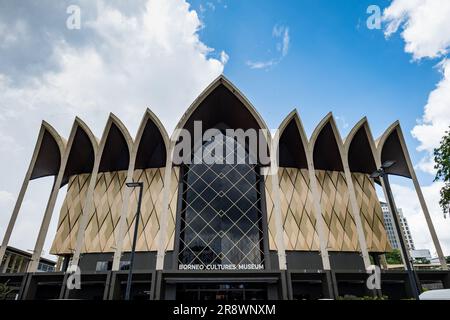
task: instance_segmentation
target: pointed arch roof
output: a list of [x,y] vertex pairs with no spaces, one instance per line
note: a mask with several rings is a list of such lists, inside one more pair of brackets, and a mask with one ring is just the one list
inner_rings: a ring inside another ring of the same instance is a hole
[[164,127],[157,116],[148,108],[145,112],[139,127],[134,144],[134,151],[136,155],[135,164],[135,168],[138,169],[164,167],[167,159],[167,152],[169,145],[169,137]]
[[365,116],[355,124],[345,139],[344,144],[344,148],[348,161],[350,172],[358,172],[370,174],[377,169],[376,152],[376,147],[368,123],[367,118]]
[[58,174],[60,167],[61,161],[65,148],[66,142],[50,124],[45,121],[42,121],[40,132],[41,140],[37,157],[33,167],[30,179],[31,180],[39,178]]
[[78,174],[88,173],[92,172],[98,147],[98,141],[84,121],[77,116],[74,121],[70,135],[68,140],[66,152],[68,157],[62,181],[61,186],[65,185],[68,181],[70,176]]
[[408,167],[407,152],[406,147],[404,144],[403,136],[399,121],[395,121],[394,123],[390,125],[382,135],[377,140],[377,155],[380,162],[382,164],[387,161],[394,160],[396,163],[389,168],[385,169],[386,172],[390,174],[397,175],[409,178],[413,178],[412,177],[409,166]]
[[289,113],[280,125],[278,130],[279,140],[279,148],[278,152],[279,158],[279,166],[285,167],[308,168],[307,153],[308,155],[308,140],[299,116],[297,110],[294,110]]
[[330,112],[323,118],[313,132],[310,139],[310,147],[313,153],[313,160],[315,169],[324,170],[343,171],[343,161],[342,163],[343,149],[342,142],[332,113]]
[[100,159],[99,172],[107,172],[112,171],[127,170],[129,165],[131,153],[133,146],[133,140],[127,129],[123,124],[118,117],[111,113],[108,119],[99,147],[100,155],[99,153]]
[[[262,130],[264,141],[259,141],[258,146],[267,146],[267,152],[262,154],[269,154],[271,137],[269,129],[263,119],[250,102],[225,76],[220,75],[197,97],[184,114],[177,125],[171,139],[172,143],[176,143],[179,139],[180,129],[184,129],[189,131],[191,136],[191,143],[193,148],[196,141],[193,140],[197,138],[201,138],[194,135],[194,121],[201,121],[203,133],[209,128],[224,129],[241,129],[245,131],[253,128],[258,134],[258,130]],[[265,159],[263,165],[267,165]],[[257,138],[260,139],[259,133]]]

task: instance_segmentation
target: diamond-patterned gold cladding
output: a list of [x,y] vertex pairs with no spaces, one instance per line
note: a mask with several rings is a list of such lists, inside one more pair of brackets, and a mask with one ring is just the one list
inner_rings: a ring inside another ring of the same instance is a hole
[[352,173],[352,178],[355,190],[358,206],[361,213],[361,218],[368,249],[369,251],[376,252],[383,252],[392,251],[389,243],[384,225],[383,213],[378,199],[373,181],[370,179],[369,175],[362,173]]
[[313,196],[310,189],[309,182],[309,175],[308,170],[304,169],[290,168],[279,168],[278,175],[279,179],[281,212],[283,224],[283,234],[285,250],[318,250],[319,246],[319,241],[316,229],[316,221],[313,210]]
[[[138,231],[138,235],[136,245],[136,251],[157,251],[161,235],[160,228],[161,215],[163,210],[164,184],[164,176],[165,168],[153,168],[142,170],[135,170],[134,174],[133,181],[140,181],[144,183],[141,208],[141,212]],[[131,195],[126,223],[127,223],[127,229],[123,245],[123,251],[130,251],[135,225],[135,220],[138,198],[138,189],[134,189]],[[169,230],[165,240],[168,242],[174,231],[175,224],[170,221],[174,221],[169,207]],[[174,168],[172,175],[176,175]],[[177,186],[177,182],[175,182],[175,189]]]
[[[310,232],[316,224],[312,208],[312,199],[307,171],[289,168],[280,168],[279,177],[280,185],[281,211],[284,230],[284,239],[286,250],[317,250],[318,246],[317,231]],[[323,217],[325,221],[329,250],[344,251],[355,251],[359,249],[355,223],[350,211],[347,186],[343,173],[316,170]],[[91,213],[85,239],[85,252],[110,252],[114,251],[117,224],[120,213],[126,172],[100,173],[94,193],[94,212]],[[159,224],[162,208],[164,167],[160,169],[135,170],[135,180],[144,181],[144,191],[137,251],[156,250],[160,235]],[[60,213],[56,235],[51,248],[51,254],[70,254],[74,251],[80,218],[89,182],[90,173],[70,177],[67,193]],[[354,183],[357,201],[360,211],[369,252],[385,252],[391,250],[384,227],[382,213],[373,183],[366,174],[353,173],[352,178]],[[166,238],[166,250],[173,250],[174,244],[179,174],[178,168],[173,168],[169,196],[169,205],[168,228]],[[270,250],[277,250],[275,239],[276,232],[272,194],[271,175],[265,175],[265,193],[269,230],[269,242]],[[136,209],[137,193],[133,192],[130,201],[130,208],[127,223],[128,230],[134,230],[134,221],[129,221]],[[130,250],[130,235],[127,231],[123,251]]]
[[[118,224],[122,208],[126,176],[126,170],[117,172],[111,172],[99,173],[94,191],[94,204],[85,233],[84,246],[83,252],[111,252],[115,251],[118,232]],[[144,185],[139,233],[136,250],[141,251],[150,251],[157,250],[160,234],[160,220],[163,206],[164,168],[153,168],[144,170],[135,170],[134,175],[134,181],[143,181]],[[60,214],[57,232],[51,250],[51,254],[72,254],[75,248],[77,233],[89,182],[90,174],[83,174],[70,177],[66,196]],[[172,174],[171,189],[169,195],[169,214],[166,246],[167,250],[172,250],[175,231],[175,220],[178,191],[178,168],[172,168]],[[130,239],[134,230],[134,218],[136,211],[138,193],[136,189],[131,193],[127,221],[127,231],[124,241],[123,251],[130,251]]]
[[67,189],[67,194],[62,206],[59,218],[57,230],[50,252],[52,254],[71,254],[75,250],[76,240],[79,224],[79,220],[82,214],[82,207],[84,204],[91,174],[82,174],[70,177]]
[[327,249],[331,251],[357,251],[359,247],[356,225],[350,209],[349,193],[345,177],[343,172],[332,171],[316,170],[316,175],[317,179],[323,218],[327,227],[328,239]]
[[118,171],[116,172],[109,172],[99,173],[94,191],[94,207],[89,216],[89,221],[86,229],[84,242],[85,248],[83,252],[111,252],[115,250],[116,240],[118,233],[118,222],[120,217],[122,206],[127,171]]

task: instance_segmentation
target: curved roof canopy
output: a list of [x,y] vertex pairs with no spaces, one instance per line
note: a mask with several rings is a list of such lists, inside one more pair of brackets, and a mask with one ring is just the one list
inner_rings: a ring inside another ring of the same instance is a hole
[[125,128],[115,116],[111,115],[110,120],[111,123],[106,137],[98,171],[103,172],[126,170],[128,169],[130,159],[131,139],[128,132]]
[[78,118],[76,118],[74,123],[75,131],[73,139],[71,144],[67,162],[62,181],[61,186],[65,185],[68,181],[70,176],[85,173],[91,173],[93,169],[95,159],[95,155],[97,147],[97,141],[88,127]]
[[42,138],[38,153],[31,175],[30,180],[53,175],[57,175],[60,168],[61,161],[62,155],[64,148],[64,142],[54,128],[50,125],[47,122],[43,121],[41,126]]
[[389,174],[397,175],[409,178],[413,178],[411,176],[401,140],[400,133],[401,135],[401,129],[398,120],[388,128],[379,140],[378,149],[381,165],[387,161],[395,161],[395,164],[390,167],[384,170]]
[[308,168],[305,146],[306,138],[298,116],[297,112],[293,110],[280,125],[279,151],[278,149],[279,161],[278,165],[281,167]]
[[[194,128],[194,121],[201,121],[203,133],[210,128],[215,128],[220,130],[227,129],[241,129],[245,131],[249,129],[255,129],[257,134],[260,129],[265,130],[265,140],[270,139],[270,133],[262,118],[251,104],[239,91],[235,86],[222,75],[221,75],[210,84],[200,95],[188,109],[181,119],[176,128],[188,130],[192,138],[191,143],[193,148],[195,143]],[[257,144],[260,145],[266,145],[269,151],[268,143],[265,141]],[[178,141],[178,137],[174,136],[171,141]],[[178,134],[176,129],[175,134]]]
[[336,135],[338,135],[331,112],[324,118],[314,131],[311,140],[313,147],[313,160],[315,169],[335,171],[344,171],[341,156],[340,147],[338,143]]
[[348,136],[346,140],[345,144],[348,148],[348,160],[349,168],[351,172],[359,172],[363,173],[370,174],[377,170],[377,167],[373,151],[371,144],[373,141],[367,124],[367,120],[365,118],[358,122],[355,126],[351,131]]
[[135,164],[135,169],[155,168],[164,167],[166,163],[167,153],[167,145],[168,137],[164,128],[156,116],[149,110],[147,110],[142,122],[135,142],[137,149]]

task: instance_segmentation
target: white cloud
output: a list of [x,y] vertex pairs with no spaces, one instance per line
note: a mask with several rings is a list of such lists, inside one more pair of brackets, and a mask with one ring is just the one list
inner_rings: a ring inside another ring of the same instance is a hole
[[402,36],[406,44],[405,51],[412,54],[415,59],[440,57],[448,52],[450,44],[450,2],[447,0],[394,0],[389,7],[386,8],[383,14],[383,19],[387,24],[385,34],[388,36],[398,31],[399,27],[403,26]]
[[6,191],[0,190],[0,203],[2,204],[6,204],[10,205],[10,204],[14,203],[14,197],[11,193]]
[[[219,59],[211,58],[213,50],[200,40],[198,32],[202,25],[197,15],[184,0],[149,0],[141,10],[126,13],[109,1],[99,1],[96,15],[82,11],[82,30],[72,31],[74,35],[85,32],[87,39],[82,46],[77,46],[64,37],[55,31],[52,40],[52,54],[59,68],[45,70],[41,73],[28,76],[26,80],[18,84],[13,82],[10,74],[0,72],[0,141],[16,147],[3,152],[0,161],[0,189],[13,193],[18,190],[30,158],[42,119],[49,121],[63,136],[67,137],[75,115],[80,115],[91,127],[97,136],[101,136],[109,111],[117,114],[134,135],[147,106],[155,112],[170,132],[182,114],[199,93],[216,77],[221,74],[228,59],[226,52],[221,52]],[[11,208],[0,201],[0,211],[9,219]],[[28,224],[38,228],[42,216],[40,211]],[[33,197],[30,202],[45,202],[45,197]],[[30,28],[26,37],[32,39],[34,30]],[[31,247],[35,239],[26,239]],[[19,224],[16,229],[17,235],[22,228]],[[30,51],[28,58],[32,59],[33,55]],[[26,232],[21,237],[29,238]],[[46,32],[53,33],[50,27]],[[49,233],[49,239],[54,235]]]
[[21,39],[25,38],[27,31],[27,26],[24,21],[19,19],[13,25],[9,27],[4,24],[0,22],[0,48],[4,49],[14,45]]
[[252,69],[267,69],[276,65],[281,62],[282,59],[288,54],[290,43],[289,28],[284,26],[275,25],[272,30],[272,37],[277,39],[276,45],[276,49],[279,53],[279,56],[268,60],[262,60],[254,61],[250,60],[245,63]]
[[419,163],[419,168],[424,171],[434,174],[434,164],[432,156],[433,149],[437,147],[445,133],[446,130],[449,130],[450,124],[450,59],[445,59],[440,65],[440,69],[442,73],[442,78],[435,88],[430,94],[426,105],[424,109],[424,114],[421,120],[412,130],[412,134],[420,143],[418,150],[427,152],[428,156]]
[[[404,186],[396,184],[392,184],[392,188],[397,207],[402,208],[404,214],[408,221],[416,249],[430,249],[431,254],[436,254],[432,240],[416,194],[414,189]],[[445,255],[450,255],[450,233],[448,232],[450,225],[450,221],[444,218],[442,211],[439,205],[439,190],[444,185],[440,181],[427,186],[423,186],[422,188],[432,220]]]
[[[385,23],[385,35],[388,37],[395,33],[402,27],[401,36],[405,42],[405,52],[410,53],[415,61],[426,58],[431,59],[441,59],[437,66],[442,74],[442,78],[433,91],[429,94],[427,103],[424,108],[424,114],[413,129],[411,133],[420,143],[418,150],[426,152],[426,156],[417,164],[416,168],[434,175],[433,149],[437,147],[442,137],[450,124],[450,60],[445,57],[450,47],[450,0],[393,0],[383,13],[383,19]],[[414,190],[403,186],[393,185],[393,190],[397,200],[397,205],[403,208],[405,213],[409,220],[413,235],[416,240],[416,247],[433,248],[427,227],[416,196]],[[449,221],[444,219],[439,203],[439,190],[444,185],[441,181],[422,188],[431,215],[444,251],[448,256],[450,252],[450,237],[448,231]]]
[[386,24],[385,33],[388,37],[402,28],[401,35],[405,42],[405,52],[412,54],[414,60],[426,58],[441,58],[438,68],[442,74],[442,78],[435,88],[429,95],[427,103],[424,109],[424,114],[412,131],[412,135],[420,142],[418,151],[426,151],[426,155],[417,166],[418,169],[431,174],[435,173],[432,155],[433,149],[437,147],[443,135],[450,125],[450,60],[444,56],[449,52],[450,44],[450,1],[446,0],[395,0],[384,10],[383,19]]
[[247,61],[246,64],[252,69],[266,69],[275,65],[276,63],[277,65],[277,60],[269,60],[267,61]]
[[229,58],[228,54],[224,51],[221,51],[220,56],[220,62],[221,60],[222,64],[226,64],[228,62]]
[[282,40],[281,42],[277,43],[277,50],[281,52],[282,57],[286,56],[288,52],[289,48],[290,41],[289,32],[289,28],[282,26],[275,25],[272,31],[272,35],[277,38],[281,38]]

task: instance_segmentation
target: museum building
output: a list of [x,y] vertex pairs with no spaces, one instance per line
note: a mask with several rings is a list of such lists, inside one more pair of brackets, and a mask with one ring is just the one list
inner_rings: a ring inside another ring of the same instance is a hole
[[[273,135],[255,108],[225,76],[220,76],[203,91],[182,116],[171,138],[153,112],[147,108],[134,139],[118,118],[111,113],[101,138],[97,139],[82,119],[76,118],[67,142],[46,122],[42,123],[35,149],[0,249],[0,262],[4,255],[29,182],[42,177],[53,176],[54,181],[27,273],[0,274],[0,282],[15,284],[18,299],[124,299],[139,200],[139,189],[126,187],[129,182],[143,182],[132,283],[132,299],[235,300],[335,298],[346,295],[385,295],[394,299],[412,296],[406,272],[402,270],[388,270],[383,255],[391,250],[375,185],[385,186],[369,176],[386,161],[396,161],[386,172],[413,180],[441,265],[439,270],[418,272],[420,281],[438,283],[443,287],[450,287],[450,275],[412,164],[399,123],[395,121],[377,140],[373,139],[366,117],[356,124],[345,139],[341,137],[331,113],[325,116],[308,139],[297,111],[291,112],[280,124],[277,134]],[[174,151],[181,140],[181,129],[191,134],[189,160],[205,152],[232,145],[224,155],[241,161],[211,163],[201,161],[174,161]],[[264,133],[258,136],[258,145],[268,156],[271,161],[264,161],[247,146],[248,139],[241,143],[227,134],[228,129],[253,130]],[[59,257],[55,272],[36,272],[47,235],[54,238],[50,253]],[[47,234],[59,191],[65,185],[67,191],[58,219],[56,234]],[[366,287],[367,270],[372,264],[382,268],[381,289],[373,291]],[[69,266],[80,270],[81,288],[70,290],[66,287]],[[217,134],[209,141],[195,139],[195,122],[201,122],[203,130],[216,129]]]

